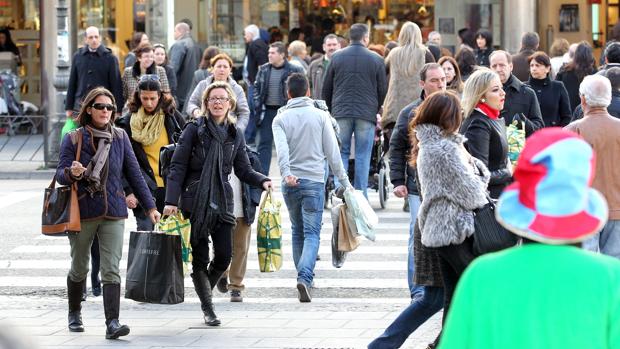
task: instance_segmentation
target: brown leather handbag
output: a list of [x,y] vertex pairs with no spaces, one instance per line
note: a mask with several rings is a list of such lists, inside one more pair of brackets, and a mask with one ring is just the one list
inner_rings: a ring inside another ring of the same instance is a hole
[[[69,233],[76,233],[81,231],[80,215],[77,191],[77,181],[69,186],[63,186],[55,187],[56,181],[55,175],[49,187],[45,191],[42,214],[42,232],[44,235],[57,236],[63,236]],[[76,130],[77,142],[76,161],[79,161],[81,152],[82,140],[82,134],[80,130]]]

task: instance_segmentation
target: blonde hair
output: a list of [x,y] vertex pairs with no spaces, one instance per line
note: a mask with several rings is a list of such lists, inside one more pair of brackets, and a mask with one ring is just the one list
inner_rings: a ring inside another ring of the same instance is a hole
[[215,81],[207,87],[202,96],[202,101],[201,112],[205,117],[209,118],[210,116],[208,108],[208,101],[207,101],[212,90],[217,89],[223,89],[227,92],[229,100],[230,106],[229,110],[227,111],[226,118],[228,122],[232,124],[236,123],[236,117],[231,114],[231,110],[236,110],[236,98],[230,86],[227,82],[221,81]]
[[425,63],[426,47],[423,45],[421,31],[417,24],[410,22],[406,22],[402,27],[398,37],[399,45],[390,51],[386,60],[386,64],[392,65],[394,67],[401,67],[399,70],[401,74],[408,78],[419,74],[420,69]]
[[487,68],[481,67],[472,73],[472,74],[466,81],[463,90],[461,105],[462,105],[465,118],[469,117],[478,103],[485,95],[489,89],[491,84],[494,79],[499,79],[499,76],[493,71]]
[[292,57],[294,56],[298,56],[307,48],[305,43],[304,42],[299,40],[294,40],[296,41],[291,42],[288,47],[288,55]]

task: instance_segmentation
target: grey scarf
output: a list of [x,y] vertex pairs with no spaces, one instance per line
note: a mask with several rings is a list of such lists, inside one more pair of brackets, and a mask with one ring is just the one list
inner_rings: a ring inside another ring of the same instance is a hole
[[91,134],[93,138],[93,144],[95,140],[97,143],[96,152],[87,166],[84,176],[88,183],[85,189],[89,192],[91,196],[104,190],[107,181],[109,166],[109,153],[112,141],[112,126],[108,125],[104,131],[87,125],[86,128]]

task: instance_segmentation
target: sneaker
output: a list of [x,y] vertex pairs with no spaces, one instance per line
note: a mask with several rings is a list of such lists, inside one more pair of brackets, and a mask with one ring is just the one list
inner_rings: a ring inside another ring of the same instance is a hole
[[311,297],[309,288],[303,281],[299,281],[297,284],[298,294],[299,301],[303,303],[307,302],[311,302]]
[[230,298],[230,302],[243,302],[243,298],[241,295],[241,291],[239,290],[231,290],[230,292],[231,296]]

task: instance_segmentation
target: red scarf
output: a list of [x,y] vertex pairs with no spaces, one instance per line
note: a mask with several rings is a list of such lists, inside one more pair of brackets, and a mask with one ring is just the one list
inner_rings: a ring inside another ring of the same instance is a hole
[[491,107],[487,104],[482,102],[479,102],[476,106],[476,108],[480,109],[485,115],[494,120],[497,120],[499,116],[500,112],[500,110],[495,109]]

